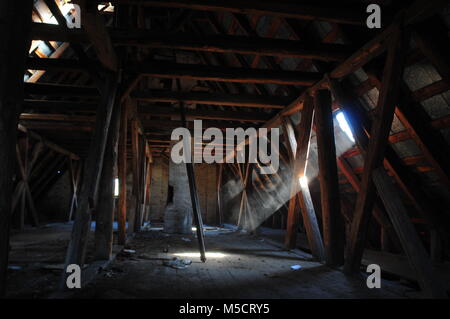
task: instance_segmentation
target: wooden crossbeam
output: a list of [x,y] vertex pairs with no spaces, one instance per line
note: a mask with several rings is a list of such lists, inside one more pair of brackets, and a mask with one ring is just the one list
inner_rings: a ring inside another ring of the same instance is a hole
[[165,78],[178,78],[198,80],[227,82],[250,83],[268,83],[284,85],[291,85],[308,86],[317,82],[321,77],[319,73],[311,72],[285,71],[279,71],[255,69],[249,69],[213,66],[173,63],[158,61],[148,63],[144,63],[126,68],[126,72],[132,72],[146,76]]
[[347,245],[347,252],[344,270],[348,273],[357,272],[359,269],[366,240],[366,235],[370,214],[372,210],[375,197],[374,186],[372,180],[372,174],[373,170],[382,164],[385,149],[388,142],[388,138],[393,119],[395,107],[403,69],[402,59],[404,54],[405,40],[399,27],[397,25],[397,29],[390,38],[390,43],[387,60],[384,69],[382,86],[377,106],[378,111],[377,116],[372,126],[367,154],[365,158],[364,166],[364,170],[361,181],[361,190],[358,195],[352,224]]
[[199,92],[178,92],[166,91],[153,90],[149,91],[135,91],[131,93],[131,97],[137,99],[138,101],[155,102],[166,102],[175,103],[180,102],[213,105],[248,107],[266,108],[273,109],[281,109],[288,105],[295,98],[284,96],[266,96],[242,94],[203,93]]
[[93,87],[82,86],[68,85],[55,84],[45,83],[24,83],[25,93],[29,95],[61,96],[78,97],[99,97],[99,93],[97,89]]
[[245,1],[233,0],[174,0],[167,1],[157,0],[114,0],[113,4],[137,5],[157,7],[178,8],[206,11],[229,12],[234,13],[281,17],[308,20],[320,20],[339,23],[361,25],[365,23],[365,19],[361,8],[329,8],[321,6],[314,6],[295,3],[249,0]]
[[59,59],[51,58],[28,58],[26,65],[27,69],[34,70],[44,70],[67,71],[86,71],[88,65],[83,61],[76,60],[72,59],[58,58]]
[[[209,110],[187,110],[186,113],[186,118],[191,120],[196,119],[222,120],[229,121],[252,122],[265,122],[270,118],[270,114],[265,114],[261,112],[237,112],[231,111]],[[179,113],[176,109],[167,107],[142,107],[142,105],[139,109],[139,115],[142,120],[150,119],[155,116],[166,117],[179,117]]]

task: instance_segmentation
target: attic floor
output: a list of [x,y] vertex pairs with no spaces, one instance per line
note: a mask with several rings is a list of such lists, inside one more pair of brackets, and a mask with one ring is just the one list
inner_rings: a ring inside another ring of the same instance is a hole
[[[264,232],[258,237],[239,232],[210,230],[206,231],[206,245],[208,253],[221,253],[219,257],[212,255],[205,264],[199,261],[196,238],[192,235],[168,235],[157,229],[140,232],[124,248],[136,251],[131,253],[121,252],[111,264],[99,273],[95,279],[81,289],[71,293],[69,297],[79,298],[218,298],[402,298],[405,294],[405,287],[383,280],[382,289],[367,289],[364,278],[345,276],[341,271],[332,269],[310,260],[310,255],[300,250],[286,251]],[[59,224],[50,226],[26,231],[12,237],[11,265],[22,268],[9,271],[8,298],[47,298],[56,290],[72,224]],[[189,254],[179,257],[192,259],[192,264],[185,269],[174,269],[163,265],[164,260],[172,259],[178,254]],[[292,270],[291,265],[300,265],[302,269]],[[89,246],[92,250],[92,239]]]
[[[76,294],[80,298],[244,298],[401,298],[402,292],[395,289],[368,289],[363,278],[349,278],[341,272],[311,261],[308,254],[285,251],[263,239],[236,232],[220,233],[207,231],[206,242],[207,250],[211,253],[221,253],[221,257],[209,257],[206,263],[200,262],[197,251],[196,238],[179,235],[167,235],[158,230],[138,234],[127,248],[137,251],[132,254],[119,256],[104,273]],[[193,263],[186,269],[178,270],[163,265],[164,260],[172,258],[178,254],[188,254],[193,253],[194,257],[180,257],[192,259]],[[301,270],[291,270],[291,265],[301,265]],[[168,247],[168,253],[163,251]]]

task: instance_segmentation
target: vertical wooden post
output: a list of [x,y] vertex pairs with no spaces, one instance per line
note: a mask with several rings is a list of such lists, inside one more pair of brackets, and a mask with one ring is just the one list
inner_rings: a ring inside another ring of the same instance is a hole
[[84,262],[90,228],[92,211],[95,207],[95,200],[102,170],[105,150],[111,118],[114,106],[118,106],[115,102],[117,87],[117,79],[116,75],[108,74],[106,78],[106,83],[102,91],[102,99],[97,110],[95,131],[91,142],[88,156],[83,174],[83,183],[81,188],[79,208],[77,212],[67,253],[60,288],[65,290],[67,274],[65,270],[68,264],[75,264],[82,266]]
[[[141,179],[140,174],[140,149],[140,140],[138,128],[138,123],[136,118],[133,118],[132,123],[131,131],[132,153],[132,165],[133,187],[132,192],[134,205],[133,209],[134,213],[134,217],[132,223],[132,229],[130,226],[130,230],[135,232],[140,230],[141,211],[140,209],[141,205],[140,200],[140,183]],[[137,116],[135,112],[134,117]]]
[[108,131],[108,138],[105,151],[105,156],[100,183],[97,210],[97,216],[95,232],[95,251],[94,255],[97,260],[109,260],[112,254],[113,236],[113,226],[115,206],[114,191],[114,181],[117,174],[116,168],[118,147],[118,140],[120,125],[120,114],[121,110],[120,105],[115,105],[114,108],[111,120],[110,128]]
[[0,161],[2,165],[2,172],[0,176],[0,296],[5,295],[6,285],[6,276],[8,263],[11,202],[13,189],[13,176],[16,160],[16,155],[15,151],[17,134],[18,117],[22,109],[23,97],[23,77],[26,59],[30,45],[29,39],[33,1],[29,0],[22,1],[4,0],[0,2],[0,21],[2,21],[0,31],[0,42],[2,46],[0,53],[1,66],[0,71]]
[[336,154],[331,98],[331,93],[327,90],[318,90],[315,95],[315,122],[317,138],[319,173],[320,186],[324,244],[325,252],[325,260],[327,265],[334,266],[343,264],[344,258],[344,243],[345,231],[340,209],[339,188],[337,171]]
[[119,150],[118,167],[119,185],[120,193],[119,197],[118,218],[118,245],[124,245],[126,241],[126,227],[127,205],[127,182],[126,184],[127,176],[127,143],[128,121],[128,99],[122,104],[121,121],[120,125]]

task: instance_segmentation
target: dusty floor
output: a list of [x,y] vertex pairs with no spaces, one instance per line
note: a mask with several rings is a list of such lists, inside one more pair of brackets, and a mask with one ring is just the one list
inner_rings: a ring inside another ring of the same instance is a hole
[[[277,237],[267,230],[257,237],[242,233],[228,230],[206,230],[207,263],[203,263],[199,260],[196,238],[192,235],[168,235],[156,228],[136,235],[125,248],[133,251],[119,253],[116,259],[105,269],[101,270],[96,279],[69,297],[76,298],[403,298],[412,290],[396,283],[384,281],[381,289],[371,290],[366,287],[364,278],[347,277],[341,271],[331,269],[310,260],[310,255],[299,250],[285,252],[277,241]],[[71,224],[59,224],[37,229],[25,231],[12,237],[8,291],[8,298],[48,298],[56,291],[61,273],[61,268],[70,235]],[[192,259],[192,264],[185,269],[174,269],[164,265],[164,261],[177,257]],[[291,270],[292,265],[301,265],[301,270]]]
[[[206,244],[208,252],[213,254],[205,263],[201,263],[198,256],[196,238],[177,235],[168,236],[160,231],[151,231],[138,234],[128,247],[137,252],[120,256],[109,268],[94,281],[75,295],[80,298],[401,298],[403,293],[401,289],[394,288],[375,290],[368,289],[361,278],[348,278],[341,272],[310,261],[307,254],[300,255],[280,249],[263,239],[236,232],[226,233],[207,232]],[[177,270],[163,265],[164,260],[179,256],[192,259],[193,263],[187,269]],[[302,265],[301,270],[291,270],[291,265]],[[164,252],[167,247],[169,252]]]

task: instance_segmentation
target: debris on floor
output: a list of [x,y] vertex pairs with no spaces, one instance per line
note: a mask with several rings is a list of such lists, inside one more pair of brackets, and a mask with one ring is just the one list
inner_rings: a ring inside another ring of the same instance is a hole
[[291,268],[293,270],[298,270],[302,268],[302,266],[300,265],[292,265]]
[[164,265],[175,269],[184,269],[188,267],[188,266],[192,264],[192,261],[189,259],[181,259],[177,257],[175,257],[171,260],[167,260],[163,262]]
[[182,236],[181,240],[187,242],[191,242],[191,239],[183,237]]

